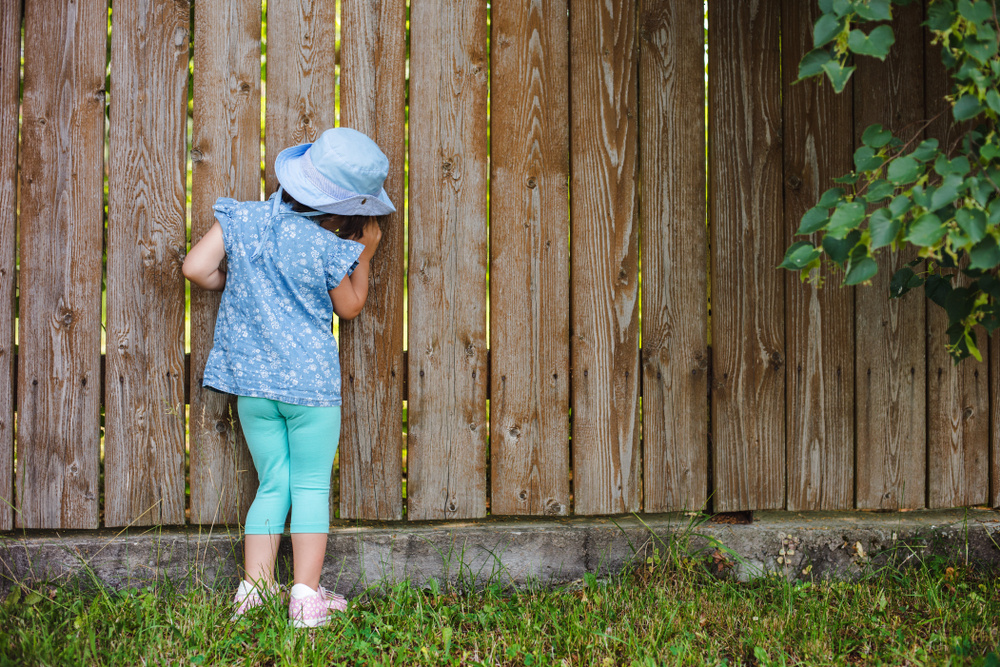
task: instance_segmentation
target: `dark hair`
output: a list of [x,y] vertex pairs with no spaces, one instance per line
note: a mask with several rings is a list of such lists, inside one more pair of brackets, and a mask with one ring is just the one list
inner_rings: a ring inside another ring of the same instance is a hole
[[[364,228],[371,216],[359,215],[340,215],[327,213],[312,217],[316,223],[322,225],[336,218],[341,222],[335,233],[341,238],[350,239],[359,239],[363,234]],[[282,190],[282,201],[289,204],[293,211],[301,213],[313,212],[316,210],[299,202],[287,192]]]

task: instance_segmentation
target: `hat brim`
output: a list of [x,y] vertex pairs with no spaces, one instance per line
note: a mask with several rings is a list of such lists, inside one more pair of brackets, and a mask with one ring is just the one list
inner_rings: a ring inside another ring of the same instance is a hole
[[358,193],[340,189],[333,182],[327,185],[328,190],[338,192],[336,196],[320,190],[311,183],[304,170],[305,154],[312,144],[308,143],[287,148],[279,153],[275,161],[275,174],[282,187],[293,197],[302,204],[323,212],[342,215],[368,215],[373,216],[390,214],[397,211],[383,187],[378,194]]

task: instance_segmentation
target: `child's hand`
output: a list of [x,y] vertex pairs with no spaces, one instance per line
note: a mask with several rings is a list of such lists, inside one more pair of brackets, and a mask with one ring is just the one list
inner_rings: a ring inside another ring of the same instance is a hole
[[357,240],[365,246],[360,258],[362,260],[370,260],[374,254],[379,244],[382,237],[382,232],[376,218],[372,217],[364,227],[362,236]]

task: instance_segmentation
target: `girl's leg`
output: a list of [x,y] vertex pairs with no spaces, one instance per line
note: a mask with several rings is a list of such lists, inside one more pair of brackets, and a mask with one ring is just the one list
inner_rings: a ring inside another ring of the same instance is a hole
[[291,526],[294,568],[294,583],[304,584],[315,591],[318,587],[325,555],[330,522],[329,509],[330,480],[334,456],[339,442],[340,422],[340,407],[310,407],[281,404],[288,428],[292,509],[292,522]]
[[293,563],[294,567],[293,584],[304,584],[314,591],[318,589],[328,540],[328,533],[292,533]]
[[245,527],[245,561],[246,579],[265,588],[273,588],[278,547],[290,506],[288,436],[284,418],[280,413],[277,402],[273,400],[240,396],[238,400],[238,414],[259,479],[257,494],[248,512]]
[[257,584],[262,588],[273,590],[276,586],[274,575],[276,561],[281,535],[264,535],[246,534],[244,547],[245,553],[245,580]]

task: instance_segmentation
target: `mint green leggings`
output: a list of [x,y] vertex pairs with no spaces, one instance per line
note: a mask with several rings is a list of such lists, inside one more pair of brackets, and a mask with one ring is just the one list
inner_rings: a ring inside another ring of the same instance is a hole
[[330,524],[329,509],[330,478],[340,432],[341,412],[339,406],[323,407],[293,405],[269,399],[240,396],[237,403],[239,417],[259,479],[259,488],[246,518],[245,533],[258,535],[279,534],[283,533],[290,506],[292,512],[291,533],[328,533]]

